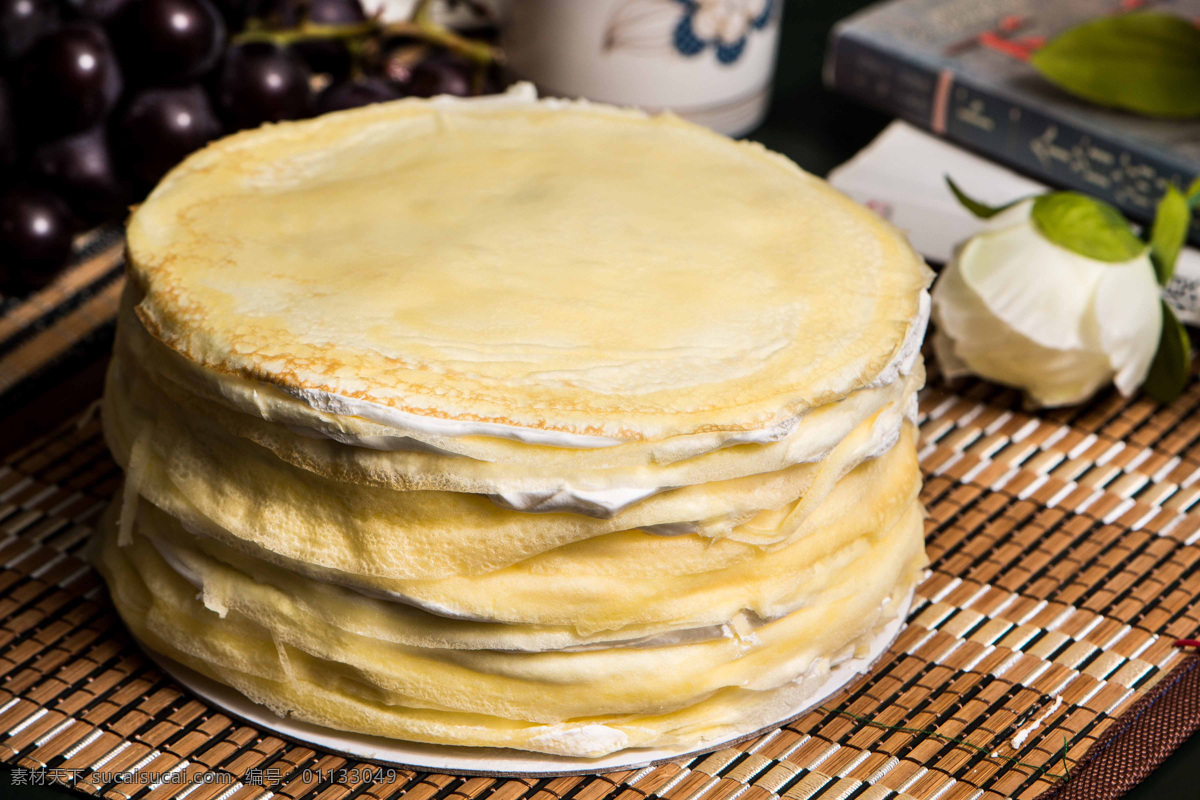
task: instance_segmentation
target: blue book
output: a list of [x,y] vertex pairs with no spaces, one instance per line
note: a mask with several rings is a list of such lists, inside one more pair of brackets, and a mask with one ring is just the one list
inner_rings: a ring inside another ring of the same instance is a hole
[[[1200,172],[1200,120],[1153,119],[1102,107],[1071,97],[1043,79],[1025,60],[1041,43],[1070,27],[1099,16],[1143,8],[1200,20],[1200,0],[919,0],[889,0],[870,7],[834,26],[826,59],[825,79],[828,86],[1052,185],[1081,190],[1111,202],[1133,218],[1148,222],[1168,181],[1186,187]],[[1200,243],[1200,223],[1195,224],[1190,239]]]

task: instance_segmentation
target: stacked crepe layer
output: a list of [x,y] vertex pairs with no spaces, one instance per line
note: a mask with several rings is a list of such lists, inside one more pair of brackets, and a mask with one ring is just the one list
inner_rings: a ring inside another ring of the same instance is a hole
[[520,92],[490,102],[405,101],[235,136],[193,156],[167,178],[130,222],[130,274],[103,410],[106,434],[127,481],[108,518],[98,558],[122,616],[142,643],[284,714],[331,727],[429,743],[507,747],[593,757],[629,747],[696,747],[778,722],[821,685],[833,665],[862,653],[905,601],[925,563],[912,414],[923,375],[918,349],[928,312],[927,271],[894,230],[779,157],[672,119],[579,104],[538,102]]

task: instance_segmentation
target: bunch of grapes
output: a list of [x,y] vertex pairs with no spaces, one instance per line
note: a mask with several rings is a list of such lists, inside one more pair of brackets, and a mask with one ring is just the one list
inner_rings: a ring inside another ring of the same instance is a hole
[[76,232],[120,216],[184,156],[222,135],[268,122],[295,119],[406,96],[467,95],[500,91],[506,82],[493,47],[486,40],[469,38],[431,22],[428,0],[418,3],[412,20],[388,23],[367,17],[359,0],[0,0],[0,271],[0,293],[21,292],[47,284],[66,261]]

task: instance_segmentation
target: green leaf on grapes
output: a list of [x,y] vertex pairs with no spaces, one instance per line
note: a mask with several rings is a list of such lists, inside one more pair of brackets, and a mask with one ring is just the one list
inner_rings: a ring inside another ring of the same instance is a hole
[[1200,203],[1200,176],[1197,176],[1189,186],[1187,190],[1187,195],[1188,203],[1191,208],[1196,208]]
[[1192,356],[1191,345],[1187,332],[1166,303],[1162,301],[1162,329],[1159,346],[1143,386],[1144,390],[1152,397],[1162,403],[1170,403],[1181,395],[1188,383]]
[[1150,234],[1151,257],[1159,284],[1165,287],[1173,275],[1176,260],[1185,242],[1191,218],[1191,210],[1185,197],[1174,185],[1168,185],[1167,189],[1158,204],[1156,214]]
[[1038,197],[1033,204],[1032,218],[1039,231],[1051,242],[1091,259],[1114,263],[1129,261],[1145,251],[1145,245],[1133,232],[1129,224],[1119,211],[1107,203],[1079,193],[1066,191],[1045,194]]
[[1050,41],[1031,56],[1030,63],[1043,77],[1067,92],[1094,103],[1155,117],[1182,118],[1200,117],[1200,30],[1193,23],[1174,15],[1155,12],[1141,12],[1112,16],[1104,16],[1069,29]]
[[961,205],[979,219],[988,219],[1011,207],[1017,203],[1021,202],[1021,199],[1015,200],[1001,206],[991,206],[968,196],[961,189],[947,174],[945,180],[954,195]]

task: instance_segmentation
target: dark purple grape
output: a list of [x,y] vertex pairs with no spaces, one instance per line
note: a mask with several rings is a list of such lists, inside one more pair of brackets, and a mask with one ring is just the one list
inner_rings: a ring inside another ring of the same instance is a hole
[[159,83],[191,79],[215,66],[225,42],[226,32],[224,20],[209,0],[132,0],[114,23],[114,37],[129,82]]
[[483,83],[481,87],[481,94],[493,94],[502,93],[519,79],[509,68],[497,61],[493,61],[485,70]]
[[52,189],[66,201],[79,220],[88,223],[94,223],[119,215],[131,199],[128,186],[119,176],[109,148],[109,143],[103,126],[98,126],[83,133],[73,135],[39,146],[33,151],[30,168],[40,183]]
[[8,83],[0,77],[0,169],[10,168],[17,159],[18,143],[11,98]]
[[390,82],[380,78],[367,76],[351,81],[347,81],[331,84],[318,95],[316,103],[317,113],[322,114],[400,98],[404,94]]
[[223,2],[241,5],[245,10],[246,16],[253,16],[263,27],[273,30],[296,28],[304,18],[305,12],[306,0],[220,0]]
[[28,53],[39,40],[55,30],[59,24],[59,8],[54,0],[0,0],[0,60],[12,61]]
[[121,13],[131,0],[65,0],[76,16],[99,21],[106,22],[114,18]]
[[228,123],[238,129],[255,127],[265,122],[302,118],[311,114],[313,99],[309,83],[310,72],[301,59],[288,50],[268,42],[249,42],[230,48],[226,54],[220,73],[217,92],[218,104]]
[[[352,66],[352,57],[345,42],[330,39],[301,41],[293,45],[293,49],[301,56],[314,72],[331,74],[336,78],[346,77]],[[358,0],[310,0],[307,9],[307,19],[310,23],[322,25],[346,25],[364,22],[367,16]]]
[[0,195],[0,273],[6,286],[21,290],[41,287],[48,283],[65,263],[70,253],[72,237],[72,222],[70,210],[60,198],[44,190],[28,187],[14,187]]
[[359,0],[309,0],[307,7],[307,18],[309,22],[324,25],[352,24],[365,21],[366,17],[364,10]]
[[136,93],[115,122],[114,137],[120,148],[120,160],[145,189],[151,187],[171,168],[186,156],[222,134],[222,127],[203,89],[197,83],[190,86],[146,89]]
[[121,73],[108,38],[103,29],[95,22],[76,21],[65,24],[60,31],[41,40],[31,53],[20,74],[20,89],[18,93],[18,118],[41,138],[51,138],[89,128],[101,120],[115,104],[122,87]]
[[428,56],[428,47],[422,43],[414,41],[406,37],[390,37],[383,40],[382,47],[382,57],[380,61],[380,72],[384,77],[401,86],[407,86],[412,76],[412,69]]
[[245,29],[245,21],[252,16],[259,16],[257,12],[258,2],[254,0],[212,0],[214,5],[221,14],[225,21],[229,30],[240,31]]
[[419,97],[429,97],[440,95],[468,96],[472,94],[472,65],[464,61],[442,57],[430,59],[417,64],[412,69],[407,85],[408,92]]

